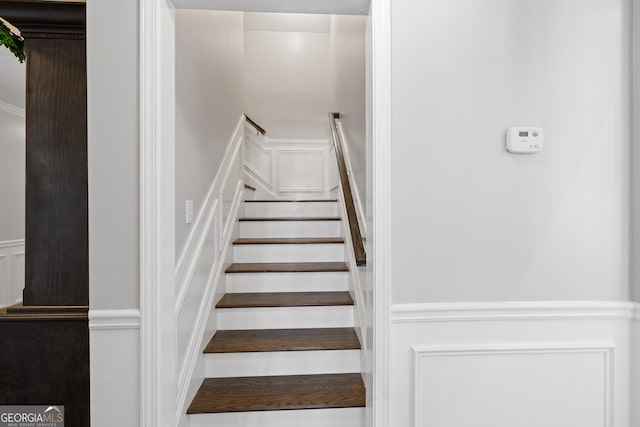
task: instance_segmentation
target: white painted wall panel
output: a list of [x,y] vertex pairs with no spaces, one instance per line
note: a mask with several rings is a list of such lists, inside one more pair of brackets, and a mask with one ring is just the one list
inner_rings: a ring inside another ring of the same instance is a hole
[[632,304],[607,302],[577,303],[564,302],[518,303],[485,303],[407,304],[392,306],[389,374],[389,392],[390,425],[424,427],[437,425],[441,427],[476,426],[497,427],[526,426],[554,426],[629,427],[630,346],[628,338]]
[[415,347],[415,363],[416,427],[438,426],[443,427],[467,426],[506,427],[517,425],[523,427],[564,427],[568,426],[599,427],[610,426],[613,397],[611,390],[611,349],[605,348],[512,348],[482,348],[439,350],[428,347]]
[[277,192],[325,192],[325,159],[324,154],[326,150],[282,150],[277,153],[278,157],[278,165],[277,188]]
[[25,269],[24,258],[25,244],[24,240],[7,241],[0,242],[0,308],[12,305],[22,300],[23,291],[25,284]]
[[[627,300],[629,269],[629,187],[631,2],[602,0],[504,0],[486,1],[468,0],[392,1],[392,102],[393,114],[392,199],[392,290],[394,303],[455,301],[584,299],[589,300]],[[504,148],[504,132],[509,126],[536,125],[545,129],[546,144],[543,152],[528,156],[508,154]]]

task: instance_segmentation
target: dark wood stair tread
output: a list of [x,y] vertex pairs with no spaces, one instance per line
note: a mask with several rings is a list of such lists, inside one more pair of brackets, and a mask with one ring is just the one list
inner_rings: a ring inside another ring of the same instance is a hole
[[279,200],[273,200],[260,199],[256,200],[245,200],[245,203],[310,203],[333,202],[337,202],[337,199],[317,199],[297,200],[293,199],[287,200],[277,199]]
[[333,408],[365,407],[365,388],[360,374],[356,373],[342,374],[301,375],[251,377],[206,378],[198,391],[187,412],[189,414],[233,412]]
[[252,352],[289,351],[334,350],[348,350],[361,349],[361,344],[353,328],[311,328],[307,329],[275,329],[241,330],[218,330],[205,348],[204,353],[229,353]]
[[342,219],[339,217],[335,217],[330,217],[247,217],[239,218],[239,222],[247,222],[251,221],[262,222],[273,222],[296,221],[339,221]]
[[348,271],[348,266],[343,262],[309,262],[305,263],[233,263],[224,271],[227,273],[258,273],[281,272],[337,272]]
[[244,308],[267,307],[285,307],[308,306],[321,306],[354,305],[353,300],[348,292],[271,292],[269,293],[228,293],[224,295],[216,305],[216,308]]
[[340,244],[344,243],[344,238],[324,237],[320,237],[318,238],[239,238],[232,243],[235,245],[246,245],[269,244]]

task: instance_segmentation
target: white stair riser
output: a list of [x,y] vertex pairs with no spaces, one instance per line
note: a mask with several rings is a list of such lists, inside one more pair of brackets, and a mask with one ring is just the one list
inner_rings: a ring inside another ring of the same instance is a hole
[[240,221],[239,234],[241,238],[267,238],[288,237],[292,238],[301,237],[341,237],[341,221]]
[[338,216],[338,206],[337,202],[250,202],[245,204],[245,216],[250,217],[325,217]]
[[189,415],[189,427],[302,427],[365,427],[365,408],[333,408],[331,409],[318,409],[296,410],[241,412],[210,414],[203,414]]
[[205,354],[205,377],[260,376],[317,374],[361,372],[361,350],[319,350],[317,351],[293,351]]
[[321,306],[319,307],[271,307],[249,308],[220,308],[216,309],[218,329],[272,329],[295,328],[315,328],[348,327],[354,327],[354,306]]
[[339,262],[344,261],[344,244],[269,244],[247,245],[242,244],[233,246],[234,261],[239,263],[268,262],[274,263],[283,262]]
[[297,272],[295,273],[235,273],[226,275],[226,292],[231,293],[278,292],[295,292],[348,291],[348,272]]

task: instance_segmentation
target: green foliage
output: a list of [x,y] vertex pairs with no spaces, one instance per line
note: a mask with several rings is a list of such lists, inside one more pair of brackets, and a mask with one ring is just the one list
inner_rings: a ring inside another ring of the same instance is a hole
[[25,61],[24,48],[24,40],[19,36],[11,32],[11,30],[0,20],[0,45],[6,46],[18,59],[21,63]]

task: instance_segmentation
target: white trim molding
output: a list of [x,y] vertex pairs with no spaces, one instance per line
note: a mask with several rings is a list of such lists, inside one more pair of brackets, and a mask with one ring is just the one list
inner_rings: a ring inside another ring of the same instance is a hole
[[373,95],[372,106],[373,128],[373,219],[371,226],[374,238],[372,259],[373,264],[373,401],[372,424],[376,427],[391,427],[389,415],[390,398],[389,394],[390,332],[391,274],[390,262],[392,258],[391,247],[392,225],[391,170],[391,116],[391,0],[371,0],[372,40],[372,89]]
[[140,106],[140,358],[140,427],[162,427],[174,425],[176,398],[176,368],[175,293],[175,116],[175,26],[172,0],[140,0],[139,6]]
[[91,309],[89,311],[89,330],[112,330],[135,329],[140,329],[140,311],[136,309],[113,309],[109,310]]
[[24,247],[25,243],[25,239],[16,239],[18,240],[14,240],[0,241],[0,249],[11,248],[20,247]]
[[331,192],[329,178],[331,168],[330,164],[333,160],[329,157],[331,146],[328,139],[271,139],[256,132],[248,123],[245,127],[244,160],[244,173],[246,182],[257,187],[256,192],[250,195],[254,198],[281,199],[302,198],[307,197],[328,198]]
[[242,203],[244,191],[242,178],[243,174],[242,143],[244,138],[244,116],[241,117],[227,144],[225,152],[182,253],[175,270],[178,293],[174,311],[177,334],[177,373],[176,419],[178,424],[186,412],[186,403],[195,381],[201,380],[196,370],[198,359],[202,357],[202,344],[206,334],[214,332],[206,329],[213,312],[214,301],[225,290],[223,281],[225,260],[234,234]]
[[[468,416],[490,424],[501,426],[527,408],[518,406],[519,400],[509,403],[510,390],[517,396],[540,396],[539,408],[547,419],[559,420],[548,425],[586,425],[602,427],[627,426],[630,412],[632,361],[632,345],[630,331],[635,309],[634,303],[621,301],[496,301],[490,302],[430,303],[424,304],[396,304],[391,307],[390,371],[390,389],[394,396],[390,404],[391,425],[408,425],[422,427],[457,409],[462,412],[442,423],[443,427],[468,424]],[[570,414],[553,403],[567,395],[566,406],[575,409],[585,405],[590,408],[588,423],[577,413]],[[496,411],[491,402],[483,399],[484,394],[505,400],[505,412]],[[523,420],[524,427],[539,425],[541,419],[534,418]],[[407,356],[410,351],[414,356],[413,370]],[[435,412],[429,412],[432,398],[437,400],[432,408]],[[454,396],[459,391],[463,394]]]
[[400,323],[450,321],[508,320],[523,320],[576,319],[631,319],[634,314],[633,304],[629,302],[605,301],[546,301],[514,302],[508,301],[506,302],[435,303],[393,305],[391,309],[393,323]]
[[636,321],[640,321],[640,303],[634,302],[633,305],[633,319]]
[[26,116],[25,109],[13,105],[2,101],[0,101],[0,111],[6,112],[6,113],[14,115],[21,118],[25,118]]
[[[601,372],[593,371],[583,372],[587,375],[592,375],[603,379],[603,388],[596,391],[595,395],[602,395],[597,399],[602,399],[604,427],[614,427],[614,347],[609,344],[592,343],[561,345],[550,343],[549,344],[499,345],[489,345],[481,344],[462,346],[435,346],[421,345],[412,347],[414,354],[414,418],[416,427],[428,425],[428,420],[425,420],[425,411],[429,411],[424,404],[425,387],[438,387],[423,380],[429,372],[426,366],[430,358],[451,358],[455,359],[477,357],[502,357],[501,364],[515,361],[520,356],[530,356],[543,355],[547,359],[554,356],[569,357],[580,355],[602,356]],[[550,361],[542,361],[534,364],[529,361],[529,367],[544,372]],[[535,393],[544,392],[545,386],[539,386],[539,390],[527,390]],[[490,391],[491,384],[481,384]],[[510,381],[508,378],[500,377],[495,379]],[[552,389],[547,391],[553,393]]]

